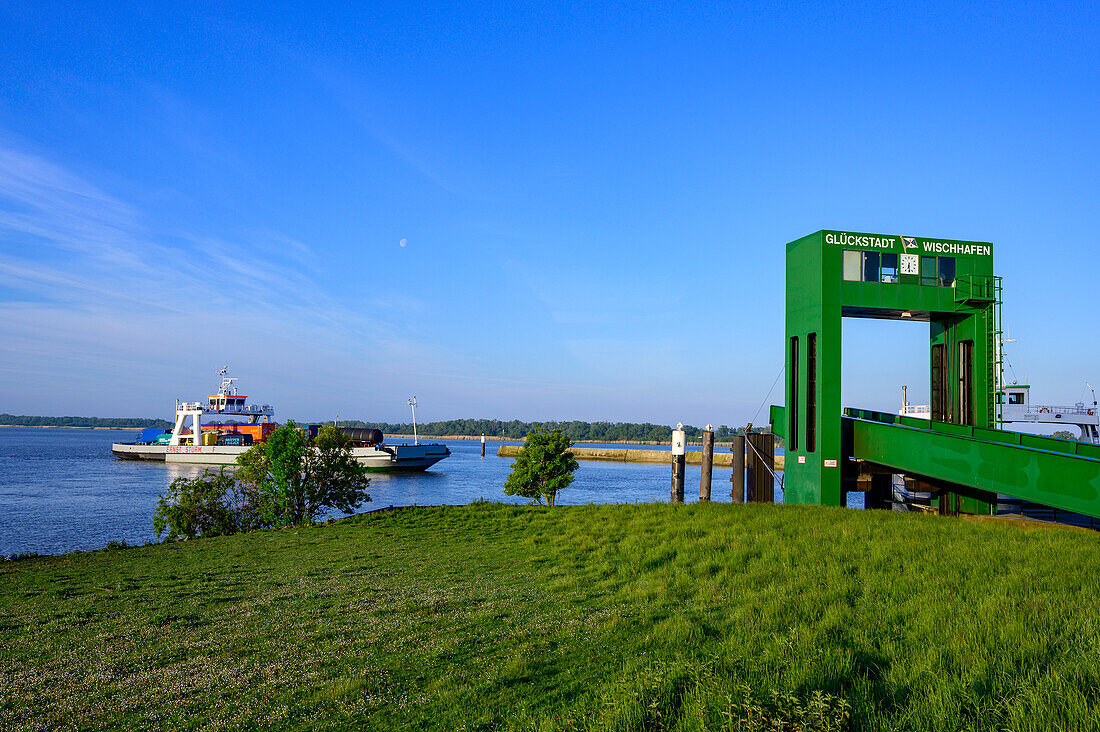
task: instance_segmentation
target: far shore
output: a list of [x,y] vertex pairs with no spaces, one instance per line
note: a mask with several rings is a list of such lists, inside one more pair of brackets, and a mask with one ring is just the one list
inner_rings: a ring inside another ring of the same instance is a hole
[[0,428],[19,428],[42,429],[75,429],[98,430],[139,430],[147,428],[137,426],[122,426],[116,427],[96,426],[92,427],[84,426],[56,425],[31,425],[9,424],[0,424]]
[[[62,429],[115,430],[140,430],[146,428],[138,426],[126,426],[112,427],[98,426],[92,427],[61,425],[36,425],[0,424],[0,428]],[[573,444],[612,444],[635,445],[669,445],[670,441],[610,440],[579,440]],[[430,440],[481,440],[483,436],[459,435],[417,435],[415,439]],[[523,442],[526,438],[516,438],[485,435],[485,442]],[[394,434],[385,436],[390,439],[414,439],[413,434]],[[698,440],[687,440],[685,444],[691,446],[701,446],[702,442]],[[714,442],[716,446],[732,446],[731,442]]]
[[[671,440],[665,441],[617,440],[576,440],[573,444],[612,444],[635,445],[670,445]],[[457,440],[480,440],[482,436],[458,435],[446,435],[442,436],[430,435],[418,435],[416,439]],[[515,438],[485,435],[485,442],[523,442],[526,438]],[[414,439],[412,434],[396,434],[387,436],[387,438]],[[684,444],[692,446],[701,446],[702,442],[698,440],[687,440]],[[714,445],[732,447],[732,442],[724,441],[716,441]]]

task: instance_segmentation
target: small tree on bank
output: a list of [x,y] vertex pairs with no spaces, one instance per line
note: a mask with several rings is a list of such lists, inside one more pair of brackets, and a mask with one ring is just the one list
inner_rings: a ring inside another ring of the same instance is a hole
[[557,493],[571,484],[578,466],[573,453],[568,450],[573,445],[559,428],[550,432],[537,427],[529,433],[515,461],[512,471],[505,484],[505,494],[526,497],[540,503],[544,498],[548,506],[555,506]]
[[292,421],[273,431],[266,441],[250,449],[238,458],[237,478],[248,493],[258,495],[263,501],[262,512],[271,525],[306,525],[334,508],[349,514],[362,503],[369,502],[367,469],[352,456],[350,439],[332,425],[323,425],[311,443]]

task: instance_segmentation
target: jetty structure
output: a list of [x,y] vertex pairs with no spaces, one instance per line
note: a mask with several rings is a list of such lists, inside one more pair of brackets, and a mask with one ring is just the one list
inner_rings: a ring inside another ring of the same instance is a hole
[[[932,508],[942,513],[993,514],[1000,495],[1094,518],[1100,517],[1100,445],[1028,434],[1000,429],[1008,421],[1031,421],[1026,387],[1004,386],[999,345],[1003,279],[994,273],[992,243],[912,236],[822,230],[786,244],[785,402],[770,408],[771,428],[785,439],[784,503],[843,506],[849,491],[864,491],[868,508],[889,506],[894,476],[902,476],[908,488],[929,493]],[[928,367],[931,401],[925,418],[843,407],[841,399],[842,327],[845,317],[928,322]],[[1070,410],[1062,410],[1059,421],[1069,423]]]

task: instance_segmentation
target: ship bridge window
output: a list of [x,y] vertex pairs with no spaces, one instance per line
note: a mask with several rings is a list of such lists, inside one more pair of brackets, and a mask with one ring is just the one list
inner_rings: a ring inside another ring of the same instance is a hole
[[1023,397],[1023,393],[1016,392],[1014,393],[1009,393],[1008,398],[1008,404],[1022,405],[1024,402]]
[[895,253],[883,253],[881,256],[881,281],[885,283],[896,283],[898,280],[898,255]]

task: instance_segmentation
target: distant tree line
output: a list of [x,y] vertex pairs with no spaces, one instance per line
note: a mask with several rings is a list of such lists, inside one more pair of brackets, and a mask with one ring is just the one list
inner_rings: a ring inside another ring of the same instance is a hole
[[172,428],[172,423],[163,419],[79,417],[71,416],[55,417],[20,415],[0,413],[0,424],[33,427],[74,427],[89,428],[94,427],[117,428]]
[[[672,426],[645,423],[568,421],[527,422],[516,420],[507,421],[492,419],[460,419],[417,424],[417,433],[426,436],[460,435],[498,437],[519,440],[524,439],[535,427],[550,431],[558,429],[572,442],[608,442],[631,441],[664,443],[671,440]],[[54,417],[19,415],[0,413],[0,424],[36,427],[51,427],[160,428],[171,429],[172,423],[163,419],[79,417],[70,416]],[[357,420],[341,420],[338,426],[378,429],[387,435],[414,433],[412,423],[374,423]],[[728,442],[734,435],[743,434],[745,428],[720,425],[715,430],[715,439],[719,442]],[[701,441],[703,428],[685,424],[684,428],[688,440]],[[215,421],[205,424],[221,424]],[[224,424],[236,423],[231,420]]]
[[[549,431],[560,430],[571,442],[616,442],[620,441],[667,442],[671,440],[672,426],[648,423],[557,421],[538,422],[508,421],[489,419],[459,419],[417,424],[416,429],[418,434],[426,436],[465,435],[524,439],[533,430],[537,428]],[[387,435],[413,433],[413,423],[373,423],[356,420],[340,420],[339,426],[378,429]],[[719,443],[728,441],[735,435],[744,433],[744,427],[733,428],[721,424],[715,430],[715,438]],[[703,428],[687,425],[683,426],[688,440],[702,440]]]

